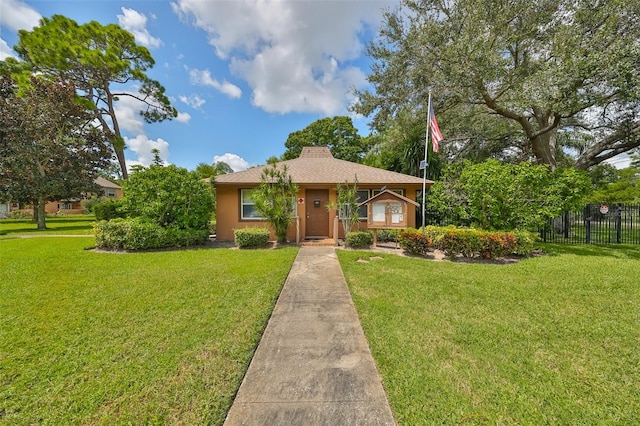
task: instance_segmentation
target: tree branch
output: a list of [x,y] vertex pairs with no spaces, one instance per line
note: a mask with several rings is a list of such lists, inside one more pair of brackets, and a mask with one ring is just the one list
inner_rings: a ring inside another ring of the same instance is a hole
[[[640,146],[640,123],[634,123],[634,127],[628,131],[618,131],[589,147],[575,162],[575,167],[582,169],[586,169],[592,166],[600,163],[605,160]],[[629,140],[626,142],[622,141]]]
[[519,123],[522,127],[527,135],[527,137],[532,138],[529,136],[535,133],[532,125],[527,119],[527,118],[503,107],[493,98],[489,94],[485,86],[481,81],[477,81],[476,84],[477,87],[480,91],[483,99],[486,105],[491,109],[500,115],[513,120]]
[[532,139],[536,138],[554,129],[558,128],[562,117],[560,114],[556,113],[554,115],[554,119],[553,123],[541,129],[529,136],[531,140]]

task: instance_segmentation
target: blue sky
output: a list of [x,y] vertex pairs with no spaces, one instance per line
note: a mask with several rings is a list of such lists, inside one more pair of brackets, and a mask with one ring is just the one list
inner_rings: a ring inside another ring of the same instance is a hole
[[[366,88],[370,62],[365,53],[367,42],[375,36],[385,8],[397,6],[398,0],[287,0],[283,1],[269,0],[80,1],[34,1],[0,0],[0,59],[15,55],[11,48],[17,43],[17,30],[34,28],[40,18],[61,14],[82,24],[94,20],[104,23],[117,23],[134,34],[138,43],[148,48],[157,63],[147,74],[161,83],[180,115],[170,122],[146,124],[136,114],[136,105],[121,98],[118,111],[127,144],[126,156],[128,164],[151,164],[151,149],[158,147],[162,160],[193,170],[198,163],[227,162],[235,171],[266,162],[267,157],[282,155],[287,136],[321,118],[349,114],[347,107],[355,100],[350,88]],[[366,117],[351,116],[362,137],[369,133]]]

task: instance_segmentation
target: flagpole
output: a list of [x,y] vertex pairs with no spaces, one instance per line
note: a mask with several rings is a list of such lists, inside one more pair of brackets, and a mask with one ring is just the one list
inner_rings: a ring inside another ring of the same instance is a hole
[[428,164],[428,148],[429,134],[430,124],[431,116],[430,118],[431,106],[431,90],[429,90],[428,99],[427,119],[426,130],[425,143],[424,166],[423,176],[422,195],[422,232],[425,233],[425,211],[426,189],[426,180]]

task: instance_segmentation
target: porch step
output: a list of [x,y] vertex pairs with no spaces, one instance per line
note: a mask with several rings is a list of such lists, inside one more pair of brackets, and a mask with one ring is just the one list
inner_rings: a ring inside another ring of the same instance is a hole
[[336,245],[334,239],[330,238],[326,238],[328,239],[310,239],[304,240],[300,242],[300,246],[334,246]]

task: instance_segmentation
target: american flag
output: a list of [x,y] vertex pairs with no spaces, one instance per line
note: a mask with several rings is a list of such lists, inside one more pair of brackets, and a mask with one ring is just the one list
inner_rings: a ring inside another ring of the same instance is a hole
[[443,140],[443,137],[438,125],[434,112],[433,105],[430,105],[429,118],[429,124],[431,131],[432,135],[431,139],[432,139],[433,149],[434,153],[439,151],[439,142]]

